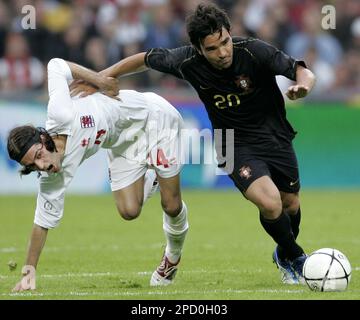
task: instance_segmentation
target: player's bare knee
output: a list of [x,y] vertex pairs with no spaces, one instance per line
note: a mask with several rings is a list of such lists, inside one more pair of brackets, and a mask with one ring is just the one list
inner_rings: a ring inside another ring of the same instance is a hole
[[123,219],[127,220],[131,220],[135,219],[140,215],[141,211],[141,207],[140,205],[136,205],[120,206],[118,204],[117,208],[119,213]]
[[119,212],[123,219],[128,220],[133,220],[135,219],[140,215],[141,209],[137,210],[131,210]]
[[281,214],[282,210],[282,206],[281,199],[278,197],[269,197],[262,199],[258,205],[259,209],[265,218],[271,219],[275,219],[276,218]]
[[181,211],[182,209],[182,202],[180,201],[165,201],[167,202],[162,202],[162,207],[165,213],[170,216],[173,217],[177,216]]
[[283,211],[288,214],[293,215],[297,214],[298,211],[300,206],[300,202],[298,198],[296,197],[295,197],[290,200],[290,199],[286,201],[283,201]]

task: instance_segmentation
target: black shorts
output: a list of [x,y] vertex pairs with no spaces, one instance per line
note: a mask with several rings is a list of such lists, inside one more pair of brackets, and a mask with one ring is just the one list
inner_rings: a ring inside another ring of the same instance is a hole
[[[291,145],[280,148],[276,148],[267,151],[261,150],[246,146],[236,146],[234,150],[234,157],[233,172],[227,172],[229,176],[233,181],[237,188],[244,194],[253,181],[263,176],[269,176],[280,191],[288,193],[297,193],[300,189],[300,184],[298,164],[295,152],[292,145]],[[220,168],[225,166],[224,165],[219,165]]]

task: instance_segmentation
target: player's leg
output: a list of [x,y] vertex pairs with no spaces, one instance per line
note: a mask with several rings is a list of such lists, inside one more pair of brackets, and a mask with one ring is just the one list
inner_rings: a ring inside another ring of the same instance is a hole
[[299,233],[299,228],[301,220],[301,211],[300,206],[299,193],[297,192],[293,193],[289,193],[280,191],[281,199],[282,203],[283,211],[289,216],[294,237],[296,239]]
[[140,214],[143,203],[144,197],[144,175],[137,180],[131,184],[123,188],[113,191],[113,194],[116,206],[119,213],[125,220],[131,220],[137,218]]
[[300,182],[299,171],[297,159],[295,152],[291,145],[288,147],[278,151],[275,156],[271,157],[268,162],[271,171],[272,179],[280,191],[283,210],[289,217],[291,222],[292,230],[296,239],[299,233],[299,227],[301,219],[300,200],[299,201]]
[[166,246],[162,261],[159,267],[153,273],[150,281],[150,285],[166,285],[171,283],[177,271],[184,243],[188,228],[187,208],[181,197],[180,184],[180,175],[182,155],[181,130],[184,126],[182,118],[178,111],[166,100],[154,94],[151,94],[151,104],[159,110],[155,114],[157,144],[150,151],[149,156],[158,176],[161,199],[161,203],[163,210],[163,228],[166,240]]
[[183,247],[187,232],[189,227],[187,215],[187,209],[186,204],[182,201],[180,189],[180,178],[178,173],[176,176],[168,178],[163,178],[158,176],[160,186],[161,202],[163,210],[163,228],[166,240],[166,248],[160,265],[153,273],[150,281],[150,285],[154,286],[171,284],[176,274],[181,257]]
[[283,211],[280,193],[276,186],[269,176],[263,176],[251,183],[245,193],[246,198],[255,204],[258,208],[260,212],[260,220],[263,227],[266,231],[274,240],[277,244],[283,248],[287,258],[292,260],[300,256],[304,253],[301,247],[296,242],[292,231],[289,217]]
[[[304,254],[303,250],[296,242],[293,234],[289,217],[283,210],[280,193],[275,185],[269,176],[263,176],[253,182],[248,188],[245,194],[245,196],[257,206],[260,212],[260,222],[265,230],[274,240],[278,245],[273,254],[273,260],[276,264],[280,272],[282,282],[288,284],[298,284],[300,280],[298,274],[296,274],[291,261],[293,261]],[[283,256],[278,255],[282,252]]]
[[143,204],[146,198],[148,197],[152,190],[153,183],[156,178],[156,174],[154,170],[148,170],[147,166],[138,161],[128,159],[123,156],[124,150],[109,149],[107,152],[108,157],[107,157],[109,169],[109,177],[111,188],[115,201],[116,206],[119,213],[125,220],[132,220],[139,216]]
[[[289,219],[287,215],[283,214],[281,198],[279,190],[270,177],[272,176],[266,161],[259,159],[259,156],[253,156],[244,150],[235,150],[234,168],[229,175],[243,195],[257,206],[260,212],[260,220],[263,227],[268,234],[274,239],[277,244],[282,243],[295,256],[301,252],[298,248],[294,238],[292,234]],[[274,251],[273,258],[280,271],[282,282],[292,284],[298,283],[298,279],[292,268],[290,263],[284,260],[280,260],[277,255],[277,250]]]
[[[301,214],[299,195],[299,192],[291,193],[281,192],[281,196],[283,205],[283,209],[285,213],[289,216],[292,230],[295,239],[297,239],[300,230]],[[307,256],[304,252],[303,254],[292,261],[292,267],[295,271],[301,283],[305,283],[303,276],[302,269]]]
[[123,218],[127,220],[131,220],[137,218],[141,211],[143,205],[148,198],[149,198],[157,191],[159,183],[158,184],[156,173],[154,169],[148,169],[144,175],[130,185],[115,191],[113,191],[113,194],[118,211]]
[[176,176],[169,178],[164,178],[158,177],[160,186],[161,202],[163,210],[163,227],[167,243],[165,251],[165,254],[172,263],[176,263],[180,258],[185,238],[188,228],[187,209],[186,204],[182,201],[180,189],[180,176],[178,173]]
[[259,156],[254,156],[236,149],[234,163],[234,169],[230,175],[230,177],[245,197],[257,206],[260,212],[260,220],[263,227],[268,234],[274,239],[276,243],[283,247],[286,254],[289,259],[294,259],[303,253],[301,247],[296,244],[291,228],[289,217],[283,212],[281,197],[279,189],[272,179],[272,175],[266,160],[262,160]]
[[[299,228],[301,220],[300,200],[299,199],[300,182],[298,164],[295,152],[291,145],[287,147],[277,151],[276,155],[271,157],[268,162],[272,177],[272,179],[280,191],[283,213],[289,217],[292,232],[296,241],[299,233]],[[286,251],[282,246],[278,246],[275,251],[277,252],[280,259],[287,259],[291,261],[291,265],[301,283],[303,283],[302,270],[303,263],[305,262],[306,256],[304,252],[299,256],[294,259],[288,256]]]

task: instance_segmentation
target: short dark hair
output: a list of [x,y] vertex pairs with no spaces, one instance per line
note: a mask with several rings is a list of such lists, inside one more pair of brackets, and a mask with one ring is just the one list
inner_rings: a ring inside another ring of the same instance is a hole
[[[10,158],[20,163],[21,160],[27,151],[36,143],[43,143],[48,151],[52,152],[57,151],[54,141],[48,132],[44,128],[38,127],[37,128],[31,125],[25,125],[23,126],[15,127],[10,131],[7,142],[7,147],[8,153]],[[25,166],[20,170],[21,175],[26,175],[34,171],[31,167]],[[40,136],[44,136],[45,140],[43,141]]]
[[188,15],[186,19],[186,26],[188,35],[193,46],[200,50],[200,45],[203,39],[207,36],[218,32],[222,33],[223,26],[229,33],[231,27],[230,20],[226,12],[214,4],[200,4],[196,7],[195,11]]

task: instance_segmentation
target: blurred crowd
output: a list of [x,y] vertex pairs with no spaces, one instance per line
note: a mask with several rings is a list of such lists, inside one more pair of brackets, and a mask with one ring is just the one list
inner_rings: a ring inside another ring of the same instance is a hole
[[[221,1],[173,0],[14,0],[0,0],[0,92],[9,92],[24,89],[42,89],[46,84],[46,64],[52,57],[59,57],[82,64],[94,70],[99,71],[127,56],[155,47],[163,47],[172,48],[190,43],[185,32],[185,15],[199,3],[214,2],[227,11],[232,22],[232,35],[257,37],[274,45],[295,57],[304,60],[317,76],[316,92],[324,94],[344,88],[353,90],[360,89],[360,0],[327,1],[313,0],[225,0]],[[162,86],[166,88],[187,87],[186,83],[154,71],[127,78],[126,87]],[[336,28],[328,30],[322,28],[323,13],[322,6],[331,4],[336,8]],[[33,5],[36,10],[36,29],[24,29],[22,23],[26,13],[22,13],[22,8],[26,5]]]

